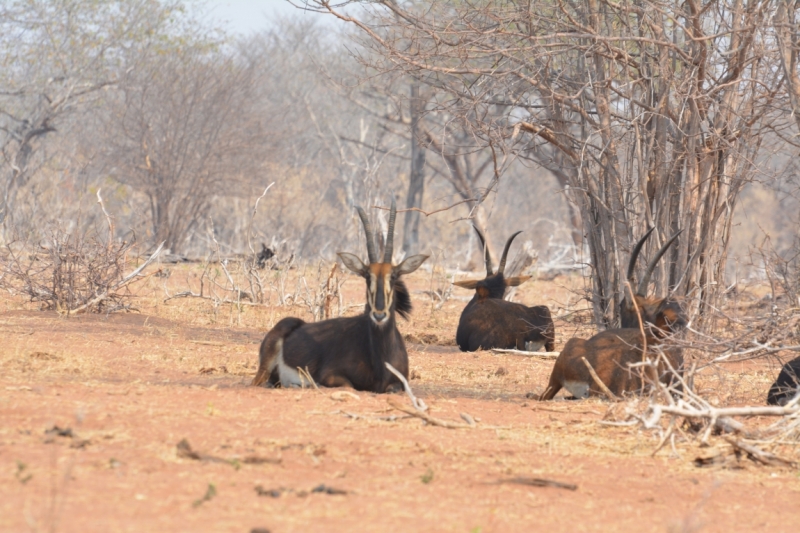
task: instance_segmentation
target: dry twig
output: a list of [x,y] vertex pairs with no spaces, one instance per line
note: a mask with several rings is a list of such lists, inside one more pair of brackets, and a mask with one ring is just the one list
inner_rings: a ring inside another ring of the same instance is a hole
[[591,365],[585,357],[581,357],[582,361],[586,367],[595,383],[606,396],[612,401],[619,401],[619,398],[611,392],[608,388],[602,381],[596,373]]
[[297,367],[297,370],[300,377],[303,388],[305,388],[306,381],[307,382],[312,385],[315,390],[319,390],[319,388],[315,381],[311,375],[309,370],[307,366],[305,368]]
[[505,479],[497,482],[498,484],[507,483],[539,487],[551,487],[564,489],[574,491],[579,487],[575,484],[567,483],[541,478],[516,477],[516,478]]
[[504,353],[527,356],[528,357],[555,358],[559,356],[560,352],[534,352],[512,349],[508,349],[492,348],[490,351],[494,353]]
[[476,426],[465,423],[457,422],[453,422],[433,417],[428,414],[412,408],[398,404],[391,399],[387,399],[388,403],[393,408],[413,416],[419,418],[432,425],[438,426],[450,429],[473,428]]
[[423,400],[419,399],[414,395],[408,382],[404,376],[388,362],[385,362],[385,365],[389,371],[393,373],[401,382],[415,409],[422,412],[426,411],[428,407]]

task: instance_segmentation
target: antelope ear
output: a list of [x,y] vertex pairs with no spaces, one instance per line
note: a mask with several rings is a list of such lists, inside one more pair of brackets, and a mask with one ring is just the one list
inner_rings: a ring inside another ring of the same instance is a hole
[[459,287],[472,290],[476,288],[478,284],[481,280],[464,280],[460,281],[453,282],[453,284]]
[[398,265],[393,268],[393,273],[396,275],[404,275],[409,274],[418,269],[429,256],[427,255],[415,255],[407,258]]
[[518,286],[532,278],[530,276],[521,276],[515,277],[505,278],[504,282],[505,282],[506,287]]
[[368,276],[368,267],[356,256],[352,254],[344,252],[336,253],[340,258],[346,267],[354,273],[364,277]]

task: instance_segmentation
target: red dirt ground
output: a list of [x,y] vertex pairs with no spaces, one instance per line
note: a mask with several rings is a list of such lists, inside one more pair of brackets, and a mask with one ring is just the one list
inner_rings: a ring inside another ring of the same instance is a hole
[[[465,412],[480,421],[476,429],[448,429],[426,425],[388,407],[387,398],[407,404],[406,396],[355,392],[359,399],[334,400],[336,389],[296,390],[251,388],[247,385],[254,373],[258,344],[269,326],[286,314],[302,315],[302,309],[267,307],[233,310],[195,299],[161,302],[155,280],[139,301],[142,313],[63,317],[8,300],[0,317],[0,531],[205,531],[246,532],[262,527],[274,533],[301,531],[455,531],[459,532],[554,531],[795,531],[800,523],[800,478],[796,469],[759,467],[746,460],[736,469],[709,469],[692,466],[699,451],[694,443],[679,443],[676,456],[668,447],[652,458],[656,436],[638,429],[598,425],[610,404],[598,400],[538,402],[526,399],[525,392],[544,388],[553,360],[481,352],[461,354],[451,343],[463,301],[454,298],[438,310],[418,291],[429,288],[430,280],[421,275],[410,283],[416,307],[412,322],[399,324],[412,341],[409,346],[414,391],[430,405],[433,416],[455,421]],[[703,385],[723,402],[760,403],[776,369],[750,366],[710,374]],[[532,283],[517,299],[528,303],[567,302],[571,280]],[[578,485],[576,490],[509,483],[515,477],[543,478]],[[349,303],[363,301],[361,282],[352,278],[346,285]],[[561,321],[557,349],[581,326]],[[181,456],[176,446],[184,438],[202,459]],[[45,432],[54,426],[71,429],[72,437]],[[190,277],[170,279],[173,289],[186,284]],[[321,485],[343,495],[312,491]]]

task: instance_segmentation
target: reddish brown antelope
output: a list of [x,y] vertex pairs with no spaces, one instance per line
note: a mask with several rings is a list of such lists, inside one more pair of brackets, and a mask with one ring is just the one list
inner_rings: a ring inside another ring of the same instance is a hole
[[373,234],[365,212],[357,207],[366,235],[369,265],[365,265],[357,256],[347,253],[338,254],[347,268],[365,278],[367,300],[364,313],[358,316],[332,319],[314,323],[306,323],[298,318],[291,317],[281,320],[265,337],[260,348],[259,368],[251,385],[258,386],[267,382],[285,387],[311,385],[301,373],[306,372],[316,383],[329,387],[348,386],[360,390],[382,393],[402,389],[402,383],[384,366],[386,361],[408,378],[408,357],[404,343],[396,324],[396,313],[407,318],[411,310],[410,295],[400,276],[413,272],[427,259],[427,255],[410,256],[396,266],[392,266],[393,238],[397,206],[393,200],[390,212],[383,262],[378,262]]
[[482,233],[475,227],[484,250],[486,277],[481,280],[466,280],[453,283],[460,287],[475,290],[475,295],[462,312],[456,334],[456,341],[462,351],[475,351],[481,349],[502,348],[535,351],[544,347],[546,351],[552,351],[554,347],[555,329],[549,308],[545,306],[528,306],[503,300],[506,289],[512,286],[517,286],[528,280],[531,276],[524,276],[505,278],[504,270],[509,249],[514,239],[521,231],[514,233],[507,241],[500,260],[497,273],[493,273],[490,254]]
[[[677,239],[677,233],[661,248],[647,267],[646,273],[633,296],[627,287],[621,310],[621,328],[603,331],[588,339],[573,338],[567,342],[556,361],[547,388],[539,399],[551,400],[561,388],[566,388],[574,397],[581,398],[604,393],[595,382],[583,359],[593,368],[598,377],[614,395],[619,396],[626,392],[641,390],[644,385],[640,372],[630,368],[631,364],[642,362],[646,354],[645,349],[660,346],[666,336],[682,329],[686,324],[686,317],[679,303],[671,298],[646,297],[647,287],[654,268],[667,249]],[[682,350],[676,347],[660,348],[669,364],[660,359],[657,369],[658,377],[663,382],[670,383],[674,376],[669,367],[680,373],[683,362]],[[630,259],[628,270],[628,282],[633,288],[635,263],[644,243],[651,233],[652,228],[635,246]],[[643,342],[642,330],[645,334]]]
[[631,255],[627,271],[627,283],[624,289],[625,297],[621,303],[620,314],[620,328],[640,328],[640,319],[642,324],[650,323],[663,330],[668,327],[669,323],[679,320],[683,315],[683,311],[678,302],[671,298],[646,297],[652,273],[660,260],[682,231],[676,232],[661,248],[652,259],[648,265],[644,275],[636,290],[636,294],[630,295],[635,285],[634,274],[636,262],[643,246],[655,228],[651,228],[636,244]]

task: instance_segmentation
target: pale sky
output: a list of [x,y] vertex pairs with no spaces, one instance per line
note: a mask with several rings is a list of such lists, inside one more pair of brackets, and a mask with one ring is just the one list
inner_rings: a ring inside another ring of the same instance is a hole
[[[329,17],[315,13],[304,11],[293,6],[285,0],[206,0],[205,5],[206,18],[234,33],[246,34],[269,27],[276,15],[290,15],[315,18],[323,22]],[[302,4],[299,0],[295,4]]]

